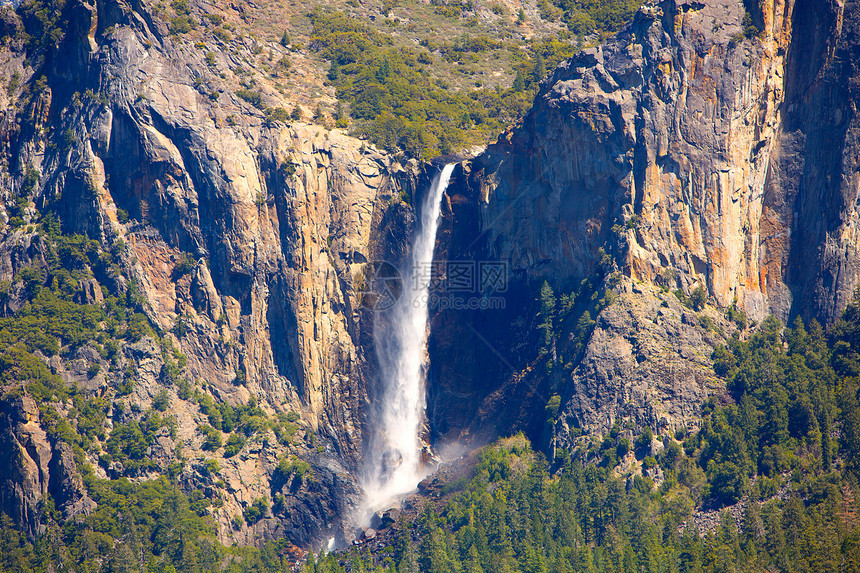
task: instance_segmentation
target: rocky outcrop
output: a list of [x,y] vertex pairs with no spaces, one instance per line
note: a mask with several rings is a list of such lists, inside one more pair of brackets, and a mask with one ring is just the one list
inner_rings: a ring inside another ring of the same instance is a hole
[[[530,114],[475,159],[461,162],[445,198],[435,259],[501,265],[503,284],[474,283],[471,291],[432,306],[427,410],[432,438],[482,441],[523,428],[552,449],[567,448],[579,431],[602,432],[621,419],[663,431],[694,424],[704,401],[722,388],[711,372],[710,352],[735,329],[715,309],[735,303],[757,320],[770,313],[834,319],[858,283],[854,54],[860,10],[856,2],[797,0],[647,1],[628,29],[562,64],[543,82]],[[106,428],[131,420],[167,391],[178,435],[162,430],[146,453],[164,471],[181,443],[187,461],[182,483],[224,497],[214,513],[222,541],[247,542],[278,535],[307,546],[336,536],[360,494],[356,479],[369,427],[367,403],[374,397],[373,300],[379,260],[398,264],[407,248],[412,216],[406,198],[417,199],[435,167],[406,166],[336,129],[279,120],[288,104],[262,75],[242,69],[247,46],[234,53],[182,40],[142,2],[69,0],[62,32],[25,59],[20,38],[12,40],[1,68],[7,81],[17,72],[21,86],[0,91],[5,160],[0,179],[8,200],[30,180],[22,221],[6,230],[0,260],[0,280],[11,280],[24,266],[45,264],[44,242],[30,225],[39,211],[59,214],[65,231],[87,234],[118,259],[116,272],[82,282],[81,302],[100,303],[103,287],[135,297],[160,336],[123,343],[114,372],[93,345],[48,360],[52,371],[66,382],[105,397],[127,369],[136,384],[107,416]],[[73,452],[46,439],[32,406],[9,404],[2,409],[3,465],[15,469],[0,485],[1,507],[36,534],[38,504],[49,492],[65,515],[87,512],[91,505],[73,468]],[[204,452],[198,427],[209,421],[188,390],[234,406],[254,400],[269,414],[297,412],[297,443],[285,445],[266,429],[230,458]],[[552,345],[542,339],[539,297],[543,280],[569,299]],[[283,496],[280,512],[234,530],[234,517],[260,497]],[[692,291],[702,287],[715,305],[694,313],[670,291]],[[309,463],[313,480],[281,475],[278,461],[290,454]],[[183,360],[184,398],[171,379],[171,349]],[[0,27],[11,32],[27,26],[9,10],[2,10]],[[2,298],[3,312],[14,311],[24,299],[14,288]],[[220,481],[211,477],[209,456],[220,457]],[[105,463],[95,470],[104,478],[119,470]],[[9,222],[12,203],[4,200],[0,216]],[[558,394],[558,412],[545,407]]]
[[[104,0],[91,4],[78,0],[68,3],[59,41],[34,58],[44,76],[39,93],[23,103],[22,117],[7,116],[4,125],[9,171],[2,174],[9,197],[28,168],[41,174],[30,198],[35,209],[58,213],[66,233],[84,233],[120,256],[119,275],[98,278],[123,293],[132,287],[162,339],[187,358],[181,377],[219,402],[242,404],[253,398],[270,415],[295,411],[301,415],[301,435],[315,436],[316,442],[292,450],[316,464],[314,486],[287,495],[286,522],[270,521],[253,529],[296,529],[287,537],[304,545],[329,538],[360,495],[355,482],[361,462],[369,368],[365,357],[373,322],[361,304],[367,265],[381,254],[396,261],[402,254],[411,214],[400,198],[401,187],[411,191],[410,177],[390,157],[339,130],[297,122],[276,121],[232,93],[240,88],[225,80],[236,55],[208,45],[216,59],[205,60],[205,51],[169,33],[144,3]],[[122,348],[120,362],[136,373],[130,406],[145,409],[166,386],[179,422],[178,438],[201,464],[205,456],[194,428],[207,421],[194,402],[180,397],[165,376],[164,350],[148,337]],[[258,496],[275,496],[269,486],[278,459],[286,450],[272,437],[269,448],[240,464],[224,463],[228,495],[218,519],[222,540],[253,541],[251,529],[232,534],[231,519]],[[115,375],[87,376],[88,365],[102,361],[93,349],[51,364],[60,377],[96,392],[109,392]],[[0,279],[12,279],[23,266],[41,263],[33,229],[22,228],[3,251]],[[11,489],[5,499],[23,521],[37,495]],[[3,71],[31,84],[33,71],[13,49]],[[165,467],[173,453],[169,438],[153,450],[152,455]],[[86,302],[99,302],[102,292],[96,279],[84,289]],[[264,99],[271,108],[288,106],[273,89]],[[3,11],[5,27],[21,25],[14,13]],[[19,479],[48,487],[28,469]],[[0,95],[0,103],[11,111],[14,93]],[[32,458],[34,467],[47,469],[46,460]],[[57,484],[72,479],[59,471]]]
[[11,517],[29,535],[41,534],[44,529],[44,514],[49,496],[64,518],[69,519],[77,515],[90,513],[96,505],[86,492],[70,447],[64,443],[51,440],[41,425],[39,409],[31,397],[6,395],[0,404],[0,467],[4,468],[0,484],[0,511]]
[[857,114],[858,90],[857,52],[860,39],[860,6],[855,2],[822,2],[796,1],[792,15],[794,34],[786,53],[785,87],[778,133],[775,139],[764,189],[763,258],[772,262],[768,273],[781,277],[791,293],[795,308],[802,314],[829,322],[837,319],[860,283],[860,263],[857,250],[858,214],[858,134],[860,130]]
[[581,360],[561,385],[560,397],[563,405],[553,427],[553,447],[570,447],[571,430],[575,428],[584,433],[606,433],[618,420],[630,421],[638,428],[648,427],[659,433],[672,435],[678,430],[693,431],[699,426],[702,406],[709,397],[724,390],[723,382],[713,373],[711,357],[714,348],[725,343],[738,328],[715,309],[706,309],[698,313],[684,306],[673,293],[630,281],[616,287],[620,295],[618,300],[600,313]]
[[[710,351],[721,339],[705,332],[694,312],[659,309],[651,285],[690,293],[700,286],[718,307],[736,305],[755,321],[773,313],[785,321],[797,314],[829,323],[837,317],[858,285],[856,151],[854,68],[860,8],[854,1],[768,0],[762,2],[665,0],[645,2],[631,24],[616,36],[567,60],[543,81],[530,114],[456,174],[448,194],[447,233],[440,238],[441,257],[507,261],[511,279],[504,313],[437,311],[431,345],[432,401],[440,434],[458,433],[473,416],[531,429],[534,435],[545,435],[542,410],[528,405],[512,409],[511,400],[545,401],[556,391],[564,398],[554,436],[563,435],[572,427],[605,432],[617,418],[656,428],[682,426],[695,421],[702,401],[720,389],[710,370]],[[544,279],[559,292],[572,292],[583,279],[607,279],[615,270],[623,273],[621,300],[598,315],[593,334],[568,374],[539,375],[529,357],[537,355],[537,301]],[[494,335],[502,327],[514,343]]]
[[853,243],[855,186],[850,183],[854,169],[852,73],[849,64],[858,12],[853,3],[786,0],[745,3],[733,0],[646,2],[629,27],[603,45],[586,50],[560,66],[544,83],[528,118],[472,163],[482,206],[483,227],[491,253],[532,274],[559,282],[589,275],[600,261],[600,248],[615,255],[619,266],[632,278],[654,282],[668,279],[687,290],[701,284],[724,307],[735,299],[752,316],[801,314],[831,322],[858,284]]
[[51,450],[45,432],[38,424],[38,410],[32,399],[21,399],[16,404],[5,407],[2,419],[2,447],[0,453],[3,457],[2,462],[7,471],[0,490],[3,511],[21,525],[31,535],[35,533],[39,523],[38,514],[39,509],[38,505],[48,491],[48,466],[51,456]]
[[57,507],[61,512],[64,519],[70,519],[78,515],[86,515],[95,510],[97,506],[96,502],[90,498],[84,485],[82,477],[78,469],[73,450],[68,444],[59,441],[54,444],[52,457],[49,466],[50,477],[49,482],[49,490]]

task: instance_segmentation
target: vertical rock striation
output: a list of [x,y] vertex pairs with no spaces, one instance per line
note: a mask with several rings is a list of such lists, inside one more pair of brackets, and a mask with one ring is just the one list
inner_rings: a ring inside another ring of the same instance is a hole
[[[31,167],[41,174],[33,199],[37,209],[58,213],[67,233],[83,233],[122,254],[124,276],[114,277],[121,291],[135,283],[150,321],[188,358],[183,376],[220,402],[236,405],[253,399],[270,414],[298,411],[309,441],[297,451],[313,465],[319,482],[287,497],[286,532],[276,524],[234,534],[231,519],[258,496],[271,497],[280,492],[272,477],[283,449],[276,445],[245,463],[234,457],[223,465],[229,496],[217,517],[223,539],[253,540],[264,527],[304,544],[326,540],[360,494],[355,475],[361,463],[369,374],[372,370],[372,321],[361,305],[365,266],[378,256],[401,257],[411,215],[400,199],[401,184],[409,186],[409,175],[386,155],[336,129],[274,120],[227,90],[215,98],[205,85],[220,80],[201,50],[171,33],[142,3],[104,0],[92,4],[75,0],[66,5],[64,34],[40,56],[45,88],[30,100],[17,123],[13,114],[3,122],[8,182]],[[163,368],[157,345],[144,341],[123,352],[138,374],[134,398],[147,402],[157,394]],[[194,428],[207,420],[192,402],[177,408],[185,446],[203,460]],[[23,233],[17,243],[33,242],[27,256],[15,258],[12,246],[3,252],[1,278],[10,280],[24,266],[38,263],[38,241]],[[12,488],[2,499],[23,522],[33,522],[30,503]],[[3,72],[18,72],[25,82],[33,71],[12,53]],[[37,489],[48,483],[26,468],[46,465],[32,456],[22,469]],[[13,12],[3,11],[7,27],[21,26]],[[110,384],[103,376],[88,384],[103,392]],[[94,282],[90,291],[101,297],[100,285]],[[165,446],[164,465],[173,450]]]
[[[706,397],[720,391],[708,354],[734,328],[712,309],[696,315],[659,290],[703,288],[718,306],[736,304],[757,320],[771,313],[833,321],[859,283],[857,118],[860,2],[853,0],[648,0],[624,32],[560,65],[542,84],[530,114],[475,159],[460,163],[444,201],[435,258],[506,261],[510,271],[504,310],[435,310],[430,339],[429,419],[435,437],[486,439],[523,428],[562,448],[577,429],[600,432],[622,419],[664,430],[694,422]],[[215,512],[222,540],[251,542],[267,535],[284,535],[305,546],[328,538],[360,494],[355,477],[368,431],[367,402],[374,397],[372,315],[362,304],[374,278],[373,260],[401,261],[410,235],[412,211],[399,197],[425,188],[427,175],[334,129],[277,121],[219,84],[216,67],[240,67],[238,58],[209,45],[216,62],[175,35],[142,2],[69,0],[65,5],[63,33],[32,61],[44,78],[38,81],[20,49],[9,49],[0,71],[34,88],[26,100],[0,89],[3,189],[11,199],[31,168],[40,174],[26,209],[59,214],[67,232],[84,233],[121,257],[122,276],[94,278],[81,289],[86,302],[101,302],[101,279],[121,293],[135,288],[160,335],[188,357],[183,375],[215,402],[246,403],[253,397],[267,413],[298,412],[305,442],[289,451],[266,434],[223,462],[224,506]],[[34,533],[40,528],[36,507],[48,492],[68,516],[91,509],[69,450],[48,440],[38,421],[38,408],[25,397],[0,407],[3,466],[15,469],[0,482],[0,507]],[[146,409],[164,385],[169,388],[189,464],[182,483],[199,486],[206,457],[197,427],[209,422],[200,408],[163,381],[164,353],[153,339],[123,345],[118,361],[139,373],[130,401]],[[589,278],[591,300],[608,300],[605,288],[614,287],[619,298],[592,317],[576,314],[559,331],[588,333],[584,340],[561,340],[546,353],[566,359],[549,370],[540,356],[536,296],[544,279],[562,294]],[[45,264],[45,242],[28,225],[6,234],[0,254],[0,279],[11,280],[24,266]],[[111,372],[85,375],[100,354],[89,347],[48,361],[55,374],[90,391],[110,395]],[[283,513],[234,532],[230,521],[255,499],[287,492]],[[275,469],[286,454],[302,454],[317,480],[289,487]],[[164,470],[177,444],[165,434],[147,452]],[[12,10],[0,10],[0,29],[11,37],[25,27]],[[544,407],[552,394],[560,395],[559,411],[549,421]],[[286,109],[287,102],[267,91],[266,103]],[[21,301],[3,298],[4,315]]]
[[646,2],[629,27],[603,45],[586,50],[557,68],[542,84],[534,107],[522,125],[508,132],[472,163],[483,205],[482,224],[490,251],[533,275],[560,280],[590,275],[600,260],[599,248],[613,253],[624,272],[635,279],[677,284],[686,289],[702,284],[721,306],[737,302],[757,319],[773,312],[785,319],[794,312],[831,322],[857,286],[855,241],[857,188],[855,174],[853,59],[858,12],[856,3],[768,0],[757,3],[729,0],[689,1]]
[[5,396],[0,403],[0,465],[4,470],[0,483],[0,510],[14,520],[29,536],[44,533],[40,517],[50,496],[57,509],[68,519],[81,514],[88,514],[97,506],[86,492],[70,447],[63,443],[52,443],[41,426],[38,406],[30,396],[18,397]]
[[[450,193],[449,228],[466,225],[441,237],[440,252],[469,258],[508,260],[513,283],[504,317],[471,312],[438,312],[431,350],[434,366],[437,429],[444,435],[475,415],[511,422],[541,434],[545,414],[538,408],[510,405],[523,395],[543,403],[555,391],[564,399],[556,427],[606,431],[618,417],[653,427],[692,424],[703,400],[720,389],[710,369],[709,349],[721,341],[704,332],[697,317],[642,282],[691,292],[700,286],[718,306],[736,305],[757,321],[772,313],[785,320],[797,315],[832,323],[853,294],[860,278],[858,244],[857,69],[860,6],[857,2],[798,0],[667,0],[646,2],[626,29],[600,46],[587,49],[562,64],[542,83],[533,108],[520,125],[510,129],[475,159],[464,164]],[[622,298],[596,318],[595,330],[570,374],[538,375],[519,348],[538,345],[523,325],[535,326],[537,292],[545,279],[561,292],[570,292],[582,279],[608,275],[615,269],[625,276],[615,286]],[[506,322],[521,342],[505,345],[487,335]]]

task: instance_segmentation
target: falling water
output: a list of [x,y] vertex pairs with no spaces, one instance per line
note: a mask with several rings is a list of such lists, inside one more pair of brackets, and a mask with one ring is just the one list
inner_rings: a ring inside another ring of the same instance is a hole
[[413,243],[409,265],[403,274],[403,289],[400,297],[384,319],[384,330],[378,321],[375,326],[376,349],[382,384],[382,395],[377,414],[379,418],[368,459],[368,466],[364,484],[367,515],[393,501],[398,495],[411,491],[425,475],[421,460],[420,432],[426,407],[424,369],[430,276],[426,271],[432,261],[442,197],[455,165],[449,163],[435,178],[420,207],[420,220]]

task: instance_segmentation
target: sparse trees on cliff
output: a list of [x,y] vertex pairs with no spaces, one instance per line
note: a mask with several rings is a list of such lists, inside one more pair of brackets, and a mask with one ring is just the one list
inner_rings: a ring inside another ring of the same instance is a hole
[[545,280],[541,288],[539,318],[540,322],[538,327],[542,334],[541,347],[541,353],[545,355],[550,354],[549,368],[555,360],[555,336],[554,322],[556,315],[556,307],[557,301],[552,288]]
[[696,312],[702,310],[707,302],[708,296],[706,290],[702,286],[698,286],[691,292],[690,297],[691,305]]

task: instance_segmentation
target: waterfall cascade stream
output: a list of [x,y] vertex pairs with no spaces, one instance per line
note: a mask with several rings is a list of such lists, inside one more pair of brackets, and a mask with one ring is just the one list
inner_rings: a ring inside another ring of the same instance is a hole
[[383,320],[377,320],[374,331],[382,389],[380,402],[376,411],[377,421],[367,457],[364,484],[366,499],[364,521],[376,510],[384,508],[399,496],[414,489],[427,473],[421,458],[420,430],[423,425],[426,405],[425,388],[425,364],[429,291],[431,276],[429,270],[432,262],[442,198],[451,176],[455,164],[449,164],[435,177],[420,206],[418,223],[407,268],[403,269],[401,295]]

